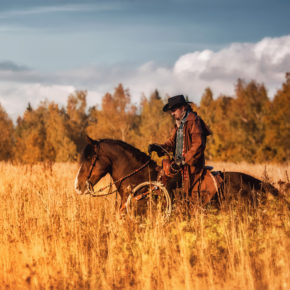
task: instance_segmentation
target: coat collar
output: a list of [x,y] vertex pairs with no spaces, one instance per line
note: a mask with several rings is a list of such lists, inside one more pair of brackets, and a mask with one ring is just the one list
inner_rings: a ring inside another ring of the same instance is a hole
[[191,120],[192,121],[196,119],[197,113],[192,111],[193,112],[189,112],[187,118],[186,122],[187,121]]
[[[197,113],[193,111],[190,111],[188,114],[186,119],[184,123],[185,124],[189,121],[194,121],[196,119]],[[176,123],[175,124],[175,128],[177,129],[178,127]]]

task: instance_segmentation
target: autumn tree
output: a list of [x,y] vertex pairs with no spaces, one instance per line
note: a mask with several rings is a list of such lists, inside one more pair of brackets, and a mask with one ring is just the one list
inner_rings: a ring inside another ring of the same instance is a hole
[[68,121],[67,119],[67,124],[70,136],[69,136],[76,146],[78,153],[82,150],[85,140],[85,136],[86,132],[85,130],[88,125],[88,121],[86,111],[87,101],[86,103],[87,91],[76,91],[75,93],[70,95],[68,98],[66,110]]
[[204,92],[201,98],[200,105],[200,109],[199,111],[203,118],[207,123],[212,123],[213,119],[212,121],[213,115],[212,108],[211,108],[214,101],[213,96],[212,90],[208,87],[207,87]]
[[40,105],[35,111],[29,104],[22,118],[20,116],[17,120],[15,135],[15,142],[14,153],[15,159],[21,162],[26,163],[33,163],[45,160],[44,159],[44,153],[45,131],[44,117],[45,111],[45,105]]
[[0,103],[0,126],[1,130],[0,141],[0,160],[4,160],[6,161],[12,158],[13,154],[13,150],[14,142],[13,143],[14,128],[12,120],[9,117],[2,105]]
[[264,156],[270,161],[274,160],[280,162],[284,162],[290,159],[290,154],[290,73],[287,73],[285,82],[282,84],[282,88],[277,92],[272,102],[268,108],[266,122],[266,135],[264,144],[263,149]]
[[210,159],[226,161],[232,160],[236,153],[236,148],[234,136],[235,135],[233,131],[234,129],[231,122],[231,115],[234,99],[230,97],[221,95],[215,100],[211,102],[209,109],[211,110],[210,114],[212,118],[207,118],[210,128],[212,132],[212,135],[208,137],[209,143],[206,150],[207,150],[206,154],[211,157]]
[[[94,139],[105,138],[122,139],[146,152],[149,143],[162,143],[169,135],[174,123],[169,114],[162,111],[163,106],[167,101],[160,96],[158,90],[154,91],[149,98],[143,97],[139,111],[131,102],[129,91],[119,84],[115,89],[113,94],[107,92],[102,99],[102,107],[92,106],[87,113],[86,104],[87,91],[77,91],[69,96],[66,108],[60,108],[56,103],[42,102],[36,110],[29,103],[23,117],[18,117],[16,128],[0,104],[0,125],[2,129],[0,151],[0,160],[7,160],[13,156],[18,161],[28,163],[43,161],[73,161],[83,148],[86,133]],[[290,99],[290,74],[287,74],[281,89],[277,91],[273,101],[269,101],[265,86],[254,81],[247,83],[241,80],[237,81],[235,93],[233,97],[221,95],[215,100],[210,88],[206,88],[202,96],[199,106],[192,104],[192,108],[199,114],[210,128],[213,134],[208,138],[206,153],[207,159],[239,162],[244,160],[250,162],[274,161],[283,162],[289,160],[290,136],[290,113],[289,109]]]
[[[195,108],[197,112],[201,117],[209,128],[212,129],[214,125],[215,115],[215,102],[214,102],[212,90],[208,87],[207,87],[204,92],[201,98],[200,105],[199,107]],[[212,159],[214,155],[213,154],[213,142],[214,140],[212,135],[207,138],[207,145],[205,153],[206,158],[208,159]]]
[[169,114],[162,111],[164,104],[162,99],[159,94],[158,90],[155,90],[151,95],[149,99],[144,97],[141,103],[141,110],[139,130],[139,138],[138,147],[144,151],[147,151],[148,144],[153,143],[163,143],[168,137],[173,127],[173,122]]
[[63,162],[76,160],[76,153],[77,155],[76,145],[70,137],[69,127],[66,114],[64,110],[60,110],[56,104],[45,101],[40,104],[38,108],[34,110],[29,104],[24,114],[23,118],[19,117],[17,123],[15,134],[15,139],[16,143],[15,150],[15,159],[24,163],[32,163],[45,161],[58,162]]
[[131,98],[128,90],[124,89],[122,84],[119,84],[115,91],[113,95],[109,93],[105,94],[102,100],[102,110],[98,110],[95,108],[90,111],[90,119],[95,121],[90,123],[87,129],[88,134],[97,139],[100,138],[109,138],[118,139],[134,144],[133,139],[135,134],[131,132],[135,129],[136,121],[136,107],[131,104]]
[[263,84],[259,84],[254,81],[247,83],[239,79],[236,85],[236,97],[232,105],[232,109],[229,116],[233,133],[235,138],[234,143],[235,149],[233,158],[237,161],[245,160],[252,162],[257,160],[258,153],[264,141],[265,133],[265,123],[266,109],[269,102],[266,89]]
[[70,138],[69,126],[68,126],[65,113],[64,111],[59,109],[57,104],[50,103],[47,108],[47,112],[45,115],[45,133],[44,155],[44,159],[52,161],[61,162],[72,161],[77,159],[77,147],[75,143]]

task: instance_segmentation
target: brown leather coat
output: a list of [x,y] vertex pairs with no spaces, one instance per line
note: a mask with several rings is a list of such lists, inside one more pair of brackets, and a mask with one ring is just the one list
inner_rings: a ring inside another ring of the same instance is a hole
[[[190,112],[184,125],[183,132],[184,139],[183,140],[183,154],[185,161],[185,169],[187,168],[189,172],[189,183],[186,187],[191,187],[197,177],[204,167],[205,163],[204,151],[206,147],[206,137],[211,134],[210,130],[208,128],[205,124],[203,120],[194,112]],[[164,147],[168,152],[175,152],[177,126],[175,126],[169,139],[165,143],[160,146]]]

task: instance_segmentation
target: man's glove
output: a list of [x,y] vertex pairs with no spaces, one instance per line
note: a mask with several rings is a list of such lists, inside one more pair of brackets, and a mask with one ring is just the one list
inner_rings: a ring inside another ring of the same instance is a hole
[[181,169],[185,163],[184,159],[179,159],[175,160],[173,163],[172,161],[171,168],[174,170],[172,171],[177,171],[181,170]]
[[151,156],[151,154],[154,150],[158,155],[160,157],[164,155],[164,151],[162,149],[158,144],[154,143],[153,144],[149,144],[148,148],[148,152]]
[[182,159],[179,159],[175,160],[175,164],[180,167],[183,167],[181,166],[185,165],[185,161],[183,157]]
[[181,171],[180,170],[182,166],[181,163],[172,162],[171,164],[171,168],[173,172]]

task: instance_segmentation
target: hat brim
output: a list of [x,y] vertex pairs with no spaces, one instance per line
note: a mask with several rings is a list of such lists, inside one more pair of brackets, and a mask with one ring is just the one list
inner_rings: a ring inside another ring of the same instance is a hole
[[170,106],[170,105],[168,102],[163,108],[163,112],[166,112],[170,110],[175,107],[180,107],[187,104],[191,104],[193,102],[187,101],[189,102],[185,102],[173,105],[174,106]]

